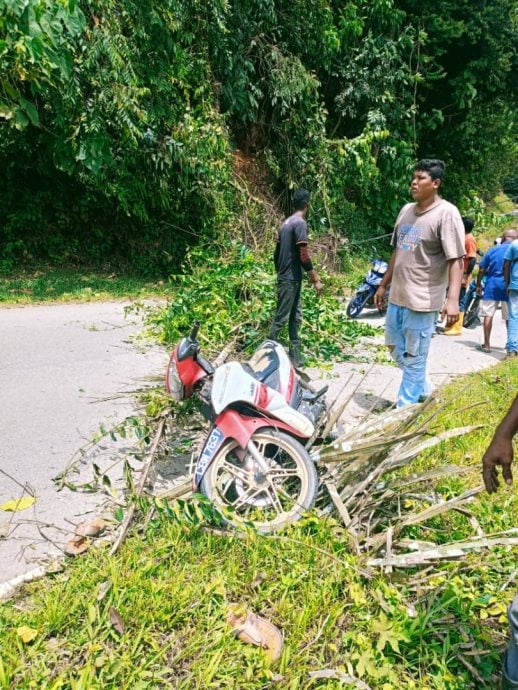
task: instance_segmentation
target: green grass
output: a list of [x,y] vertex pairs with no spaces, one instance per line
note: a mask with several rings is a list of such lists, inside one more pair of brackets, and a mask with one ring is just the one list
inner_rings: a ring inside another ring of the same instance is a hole
[[504,192],[500,192],[493,200],[489,206],[491,210],[493,210],[498,213],[507,213],[514,210],[515,206],[509,196],[507,196]]
[[43,266],[35,271],[18,271],[12,274],[0,274],[0,305],[54,302],[94,301],[128,299],[163,296],[168,292],[168,281],[151,281],[118,274],[50,266]]
[[[373,690],[494,690],[506,637],[505,609],[515,590],[516,550],[503,547],[432,569],[365,573],[365,563],[349,553],[344,528],[333,519],[321,520],[311,516],[277,537],[219,535],[206,530],[206,505],[176,503],[176,510],[159,510],[144,530],[128,538],[117,557],[109,557],[105,548],[96,549],[69,564],[66,571],[26,586],[13,600],[0,605],[0,689],[137,690],[171,688],[182,690],[213,688],[242,690],[323,688],[333,690],[344,687],[338,680],[312,680],[308,672],[331,667],[360,677]],[[518,384],[518,362],[510,361],[456,382],[445,394],[452,401],[443,407],[435,421],[435,431],[481,422],[487,426],[424,453],[407,471],[419,471],[450,463],[473,467],[473,472],[422,488],[423,494],[435,490],[445,498],[480,484],[480,459],[497,422],[508,408]],[[517,489],[502,488],[496,496],[480,495],[468,506],[469,514],[452,512],[406,531],[408,537],[444,542],[472,536],[474,517],[487,534],[516,526],[518,515]],[[260,649],[235,640],[224,619],[230,602],[239,602],[281,627],[285,643],[281,660],[270,667]],[[112,606],[126,625],[123,634],[118,633],[109,619]],[[19,630],[23,625],[33,630],[34,640],[24,643]],[[483,681],[477,680],[461,660],[461,655]],[[482,405],[458,412],[476,401]]]

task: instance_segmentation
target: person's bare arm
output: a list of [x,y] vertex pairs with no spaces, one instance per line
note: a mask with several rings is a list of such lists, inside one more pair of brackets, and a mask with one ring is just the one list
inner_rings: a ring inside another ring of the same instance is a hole
[[482,459],[483,471],[483,478],[486,489],[490,493],[495,493],[499,485],[497,469],[498,464],[502,469],[502,476],[507,485],[511,485],[513,480],[511,467],[513,460],[513,437],[518,431],[518,394],[512,404],[509,410],[497,428],[491,441]]
[[396,251],[394,251],[390,259],[388,268],[383,277],[378,287],[373,299],[375,306],[379,309],[383,308],[384,304],[384,294],[387,288],[390,284],[392,280],[394,265],[395,265]]
[[323,289],[323,285],[318,275],[314,269],[307,272],[308,277],[314,288],[318,296],[322,293]]
[[511,261],[507,259],[505,261],[504,259],[503,271],[506,288],[508,291],[510,282],[510,277]]
[[458,321],[459,315],[459,294],[462,280],[464,263],[462,258],[448,260],[448,271],[449,275],[448,290],[448,296],[441,313],[441,317],[445,322],[446,327],[451,326]]
[[313,266],[308,247],[306,242],[299,242],[297,245],[299,250],[299,254],[302,266],[305,271],[317,294],[320,295],[323,289],[323,285],[316,271]]
[[479,269],[477,274],[477,278],[476,291],[478,295],[482,295],[483,286],[482,285],[482,279],[486,272],[487,271],[483,268],[479,266]]

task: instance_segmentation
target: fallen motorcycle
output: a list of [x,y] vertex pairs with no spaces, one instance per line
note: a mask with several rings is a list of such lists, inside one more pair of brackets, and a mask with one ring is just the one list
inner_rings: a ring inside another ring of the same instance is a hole
[[183,337],[171,353],[166,380],[166,387],[171,396],[178,401],[185,400],[196,392],[202,401],[201,412],[211,425],[195,464],[193,482],[194,488],[207,496],[226,521],[236,526],[251,524],[264,533],[280,529],[298,519],[314,504],[319,486],[315,466],[305,446],[327,419],[327,408],[324,395],[328,386],[317,392],[307,389],[297,376],[286,352],[280,344],[271,340],[264,340],[248,362],[231,361],[215,367],[201,355],[197,338],[200,324],[195,323],[188,337]]
[[[374,295],[381,282],[382,279],[388,269],[388,263],[380,259],[376,259],[371,262],[372,267],[365,276],[362,284],[357,290],[354,296],[347,305],[346,314],[351,318],[357,318],[366,306],[370,307],[374,306]],[[384,308],[378,310],[381,314],[385,313],[388,302],[388,288],[384,296]]]

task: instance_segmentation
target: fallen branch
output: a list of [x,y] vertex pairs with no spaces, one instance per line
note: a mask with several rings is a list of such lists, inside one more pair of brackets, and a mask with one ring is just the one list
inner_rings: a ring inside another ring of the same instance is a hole
[[341,516],[348,533],[350,545],[355,553],[358,555],[360,554],[360,549],[358,537],[354,529],[351,525],[352,521],[346,507],[341,499],[337,489],[333,482],[324,480],[324,483],[335,506]]
[[377,437],[371,440],[361,439],[348,440],[345,438],[337,440],[331,445],[321,449],[311,454],[313,460],[317,462],[334,463],[343,462],[349,458],[355,457],[361,455],[371,454],[380,449],[387,449],[393,446],[415,438],[418,434],[420,435],[425,432],[414,432],[404,436],[391,438],[381,437]]
[[356,485],[349,482],[345,490],[341,495],[343,500],[350,509],[350,503],[360,494],[366,491],[369,487],[373,486],[375,481],[384,474],[400,467],[406,464],[422,452],[423,450],[428,449],[450,438],[465,434],[477,427],[461,427],[463,428],[453,429],[421,442],[413,445],[409,448],[405,448],[405,443],[396,444],[392,449],[391,453],[371,471],[367,477],[362,479]]
[[398,458],[398,464],[394,465],[394,467],[398,467],[406,463],[407,461],[412,459],[425,450],[434,446],[441,442],[457,436],[466,435],[478,429],[482,428],[483,425],[473,425],[471,426],[461,427],[449,430],[439,434],[421,443],[411,447]]
[[165,498],[170,499],[184,498],[189,496],[192,492],[193,485],[192,482],[192,478],[188,476],[188,478],[174,486],[161,492],[156,495],[157,498],[161,499]]
[[[134,498],[138,498],[142,495],[151,467],[154,461],[157,449],[160,441],[162,437],[165,425],[165,418],[163,417],[160,421],[154,438],[149,457],[141,473],[140,479],[135,493]],[[122,544],[133,518],[136,508],[135,501],[129,507],[118,535],[111,548],[110,555],[114,555]]]
[[[394,525],[389,528],[396,535],[406,526],[418,524],[432,518],[456,508],[463,503],[480,493],[484,490],[484,486],[480,486],[468,491],[461,495],[439,504],[433,505],[419,513],[406,516]],[[386,533],[381,533],[372,537],[369,543],[369,547],[375,550],[381,546],[386,540]]]
[[422,404],[414,404],[403,408],[391,409],[379,415],[375,416],[370,420],[365,420],[360,426],[355,428],[349,435],[350,438],[363,437],[375,434],[383,434],[387,433],[389,429],[398,427],[398,433],[403,433],[400,428],[402,424],[409,426],[422,412]]
[[423,473],[418,475],[409,475],[389,484],[380,487],[380,490],[391,490],[395,491],[404,487],[423,482],[429,482],[436,479],[461,474],[469,473],[474,471],[474,467],[465,467],[454,465],[448,465],[432,470]]
[[[227,344],[214,360],[213,365],[214,369],[216,369],[224,363],[227,359],[233,350],[238,340],[237,336]],[[241,329],[241,323],[239,326],[235,327],[229,332],[232,332]]]
[[333,403],[330,413],[328,422],[322,435],[324,436],[328,435],[333,428],[334,425],[341,416],[352,398],[361,385],[365,380],[369,370],[362,378],[351,392],[348,397],[346,397],[343,403],[338,403],[338,398],[342,393],[353,377],[352,373],[343,386],[339,394]]
[[373,567],[407,567],[426,564],[434,561],[455,559],[463,556],[467,553],[471,551],[483,548],[492,548],[495,546],[514,546],[518,545],[518,537],[502,537],[490,538],[486,537],[460,542],[456,542],[410,553],[398,555],[393,555],[387,558],[375,558],[367,560],[367,565]]
[[331,432],[334,426],[342,414],[347,404],[347,399],[343,404],[339,404],[338,400],[353,377],[352,373],[344,384],[330,407],[328,419],[323,429],[317,427],[306,445],[306,449],[309,450],[312,446],[317,438],[320,436],[324,438]]

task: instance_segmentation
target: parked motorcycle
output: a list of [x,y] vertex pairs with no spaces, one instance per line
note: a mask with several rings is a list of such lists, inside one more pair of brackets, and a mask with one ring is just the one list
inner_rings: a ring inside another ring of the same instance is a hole
[[[384,275],[388,269],[388,263],[380,259],[376,259],[371,262],[372,267],[365,276],[362,284],[357,290],[355,295],[348,304],[346,310],[346,315],[352,318],[357,318],[365,307],[370,307],[374,306],[374,295],[381,282]],[[379,310],[382,315],[386,310],[388,302],[388,288],[384,295],[385,307]]]
[[266,533],[279,529],[296,520],[313,505],[317,495],[318,481],[316,470],[305,445],[327,418],[327,409],[324,395],[328,386],[317,392],[307,389],[298,378],[286,352],[280,344],[271,340],[264,341],[248,362],[227,362],[216,368],[201,355],[197,337],[200,325],[196,321],[188,337],[183,337],[171,353],[166,380],[166,387],[171,396],[180,402],[197,392],[202,402],[202,415],[212,424],[196,462],[193,480],[194,488],[208,497],[227,521],[237,526],[253,523],[259,531]]
[[[482,298],[481,295],[478,295],[476,289],[477,281],[472,279],[467,289],[464,299],[464,313],[463,326],[466,328],[471,328],[480,323],[479,315],[480,302]],[[484,252],[477,248],[477,253],[478,257],[484,257]],[[481,282],[483,287],[485,286],[486,278],[484,275]]]
[[[476,281],[472,280],[466,293],[464,304],[465,306],[463,324],[465,328],[476,326],[479,315],[481,296],[477,294],[476,287]],[[485,282],[483,278],[483,285]]]

